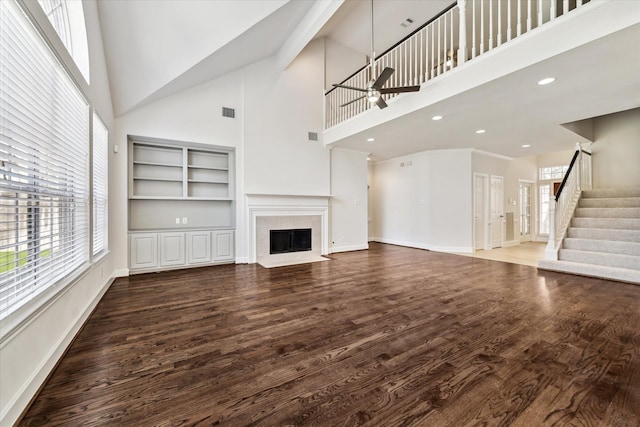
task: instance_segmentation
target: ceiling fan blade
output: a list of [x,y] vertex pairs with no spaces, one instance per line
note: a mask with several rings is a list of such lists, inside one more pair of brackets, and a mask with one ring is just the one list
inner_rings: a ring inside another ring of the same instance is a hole
[[388,106],[384,99],[381,96],[376,103],[376,104],[380,109],[384,109],[385,108]]
[[368,90],[364,89],[340,84],[333,84],[334,87],[342,88],[359,91],[361,92],[365,92]]
[[366,95],[362,95],[362,96],[356,98],[341,105],[340,106],[340,107],[344,107],[362,99],[366,98]]
[[420,86],[405,86],[401,87],[395,87],[380,89],[380,93],[382,94],[397,93],[412,92],[416,92],[420,90]]
[[380,90],[384,85],[392,74],[394,73],[394,69],[389,67],[386,67],[378,77],[374,83],[372,87],[377,89]]

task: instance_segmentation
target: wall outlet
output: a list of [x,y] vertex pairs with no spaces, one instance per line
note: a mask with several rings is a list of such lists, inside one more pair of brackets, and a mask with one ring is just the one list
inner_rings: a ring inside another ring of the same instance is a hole
[[187,224],[188,222],[188,221],[187,217],[183,217],[182,220],[182,224]]
[[176,224],[180,224],[180,218],[176,218],[175,221]]

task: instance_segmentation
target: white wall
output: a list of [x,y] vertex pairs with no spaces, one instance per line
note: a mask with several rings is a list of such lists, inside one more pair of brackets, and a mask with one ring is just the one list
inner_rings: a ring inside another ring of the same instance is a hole
[[348,47],[329,38],[325,38],[325,62],[326,72],[325,87],[327,90],[331,88],[333,84],[337,84],[341,82],[357,70],[366,65],[367,56]]
[[638,164],[640,157],[640,108],[603,116],[594,119],[594,142],[592,146],[593,158],[593,188],[640,187],[640,168]]
[[316,132],[322,140],[323,122],[324,40],[320,39],[310,43],[286,70],[280,72],[272,59],[261,61],[245,68],[245,104],[244,136],[245,152],[245,192],[250,193],[260,193],[328,195],[330,190],[329,173],[330,154],[320,141],[308,141],[308,132]]
[[464,252],[472,250],[472,161],[471,150],[438,150],[425,152],[381,162],[375,164],[372,184],[373,200],[373,236],[372,240],[434,250]]
[[[62,290],[39,311],[33,316],[22,322],[20,327],[10,330],[4,322],[0,344],[0,425],[7,426],[12,425],[26,407],[48,375],[111,282],[111,278],[114,274],[113,254],[115,249],[110,245],[110,253],[102,257],[89,267],[83,276]],[[86,95],[110,131],[110,141],[113,135],[113,117],[96,4],[94,0],[83,1],[89,48],[89,56],[91,72],[90,85],[80,84]],[[52,34],[53,30],[43,13],[39,14],[39,24],[45,32]],[[65,52],[60,55],[65,61],[71,57]],[[109,228],[110,243],[115,230]],[[114,158],[112,153],[109,158],[110,169]],[[69,68],[77,70],[76,66],[70,65]]]
[[368,248],[368,234],[367,218],[368,214],[367,187],[367,153],[337,148],[333,148],[331,152],[331,193],[330,206],[331,252],[337,252],[366,249]]

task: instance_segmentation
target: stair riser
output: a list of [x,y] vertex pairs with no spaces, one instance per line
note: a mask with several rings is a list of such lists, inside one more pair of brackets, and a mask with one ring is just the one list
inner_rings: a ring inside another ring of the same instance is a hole
[[577,208],[575,211],[575,217],[588,218],[633,218],[637,219],[640,218],[640,208]]
[[640,231],[626,230],[599,229],[593,228],[572,228],[574,227],[568,229],[567,237],[574,238],[617,241],[632,242],[640,242]]
[[582,198],[615,198],[636,197],[640,197],[640,188],[630,188],[626,189],[608,189],[586,190],[582,192]]
[[629,256],[625,255],[614,255],[604,256],[600,253],[577,251],[561,249],[559,252],[559,258],[560,260],[591,264],[636,270],[640,271],[640,257]]
[[585,228],[616,229],[631,230],[640,230],[640,219],[630,218],[617,218],[613,219],[609,218],[574,218],[571,223],[572,227]]
[[640,256],[640,243],[615,241],[585,239],[565,238],[563,242],[563,248],[575,250],[597,252],[603,252],[613,254]]
[[636,198],[594,198],[580,199],[579,206],[581,208],[619,208],[640,207],[640,197]]
[[594,265],[577,264],[560,261],[540,260],[538,267],[539,269],[563,272],[568,273],[614,280],[618,280],[636,284],[640,284],[640,271],[624,269],[612,269],[609,267],[605,267]]

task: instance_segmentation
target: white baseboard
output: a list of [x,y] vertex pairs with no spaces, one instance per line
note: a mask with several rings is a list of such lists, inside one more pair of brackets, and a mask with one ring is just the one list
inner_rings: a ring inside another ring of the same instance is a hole
[[367,244],[354,245],[340,246],[335,246],[331,248],[331,253],[335,253],[353,251],[364,250],[368,250],[369,248],[368,242]]
[[426,244],[419,242],[409,242],[392,239],[381,238],[377,237],[374,237],[369,240],[375,242],[391,244],[395,245],[422,249],[439,252],[454,253],[473,253],[473,246],[438,246]]
[[96,296],[86,308],[78,317],[75,322],[70,325],[65,332],[24,384],[19,391],[7,404],[4,411],[0,415],[0,426],[8,425],[12,425],[16,422],[45,381],[56,365],[77,334],[115,279],[115,276],[107,280]]
[[236,257],[235,262],[237,264],[248,264],[249,262],[249,257]]
[[123,277],[128,277],[130,274],[129,269],[119,269],[114,271],[113,276],[114,278]]
[[507,242],[503,242],[502,248],[503,247],[510,247],[519,245],[521,243],[518,241],[511,241]]

